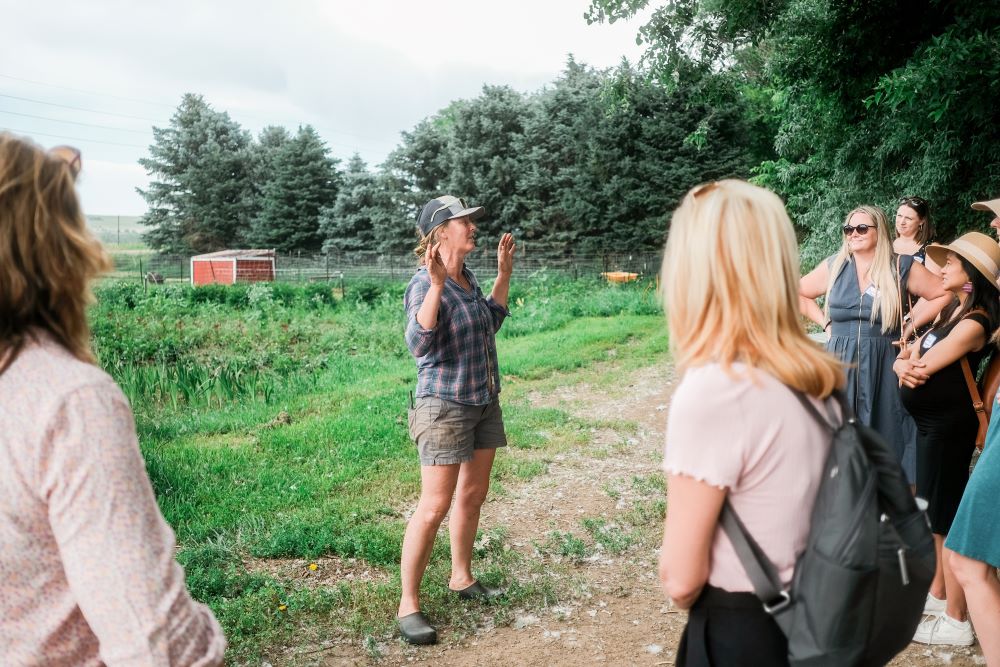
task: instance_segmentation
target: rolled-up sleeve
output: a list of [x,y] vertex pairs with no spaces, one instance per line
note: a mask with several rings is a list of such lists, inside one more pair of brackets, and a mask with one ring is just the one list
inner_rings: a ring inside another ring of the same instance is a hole
[[491,296],[486,299],[492,317],[493,327],[493,332],[496,333],[501,327],[504,321],[510,314],[508,309],[497,302]]
[[417,314],[430,287],[429,281],[422,281],[416,275],[408,286],[404,296],[404,305],[407,317],[407,324],[405,332],[405,338],[408,349],[414,357],[423,357],[431,350],[436,330],[423,328],[417,320]]

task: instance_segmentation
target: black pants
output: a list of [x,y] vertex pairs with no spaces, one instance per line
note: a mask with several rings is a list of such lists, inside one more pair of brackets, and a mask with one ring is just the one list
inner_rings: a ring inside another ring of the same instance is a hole
[[734,593],[706,585],[698,599],[690,610],[689,618],[681,639],[675,664],[680,667],[788,667],[787,639],[774,620],[763,608],[759,599],[753,593]]

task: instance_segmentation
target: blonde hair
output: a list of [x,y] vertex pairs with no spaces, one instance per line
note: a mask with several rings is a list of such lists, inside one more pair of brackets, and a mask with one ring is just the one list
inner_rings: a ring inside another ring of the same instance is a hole
[[739,180],[724,180],[693,188],[673,215],[662,268],[664,306],[670,330],[670,344],[675,362],[682,368],[716,362],[729,372],[735,361],[769,373],[786,385],[822,399],[843,383],[843,365],[808,338],[799,319],[798,296],[800,274],[796,237],[781,200],[772,192]]
[[445,224],[439,224],[432,229],[428,235],[422,235],[418,229],[417,234],[419,240],[418,244],[414,249],[414,253],[418,259],[418,265],[423,266],[425,262],[425,256],[430,246],[437,242],[437,236],[439,231]]
[[[844,224],[847,225],[855,214],[861,213],[869,217],[874,225],[877,240],[874,257],[868,272],[872,285],[878,290],[874,296],[870,322],[874,324],[877,315],[881,317],[882,333],[890,333],[900,326],[901,311],[900,296],[892,240],[889,231],[888,221],[884,212],[876,206],[864,205],[854,209],[847,214]],[[846,235],[840,250],[834,257],[830,267],[830,276],[827,288],[828,296],[837,277],[852,255]],[[825,310],[829,319],[829,298],[827,298]]]
[[0,132],[0,372],[10,365],[28,338],[38,331],[45,331],[77,358],[92,364],[93,360],[85,311],[92,298],[89,281],[111,267],[110,262],[100,243],[87,230],[74,185],[75,172],[72,164],[60,155],[49,154],[30,141]]

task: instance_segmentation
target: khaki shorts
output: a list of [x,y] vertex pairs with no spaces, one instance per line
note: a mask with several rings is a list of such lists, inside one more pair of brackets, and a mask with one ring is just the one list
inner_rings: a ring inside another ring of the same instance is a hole
[[445,465],[462,463],[471,460],[475,449],[495,449],[507,445],[501,410],[498,399],[485,406],[469,406],[431,396],[417,398],[413,408],[408,411],[410,436],[416,444],[421,465]]

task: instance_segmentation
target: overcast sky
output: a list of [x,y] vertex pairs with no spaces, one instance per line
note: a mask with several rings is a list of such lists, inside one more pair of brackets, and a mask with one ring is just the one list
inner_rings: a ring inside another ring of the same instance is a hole
[[146,206],[133,189],[146,183],[145,171],[136,163],[152,140],[151,126],[165,126],[184,92],[201,93],[214,108],[226,112],[255,135],[267,124],[283,125],[294,131],[300,123],[314,125],[337,158],[345,160],[356,151],[371,165],[379,164],[398,143],[400,133],[458,98],[476,97],[484,84],[508,85],[525,92],[537,90],[558,76],[571,52],[577,61],[601,68],[616,65],[623,56],[635,63],[641,52],[634,39],[645,14],[630,22],[588,26],[583,17],[589,0],[509,0],[486,2],[447,0],[326,0],[273,2],[182,0],[166,3],[140,3],[127,0],[45,1],[0,0],[0,15],[6,28],[0,44],[0,128],[30,136],[44,146],[71,143],[85,152],[80,191],[88,214],[140,215]]

